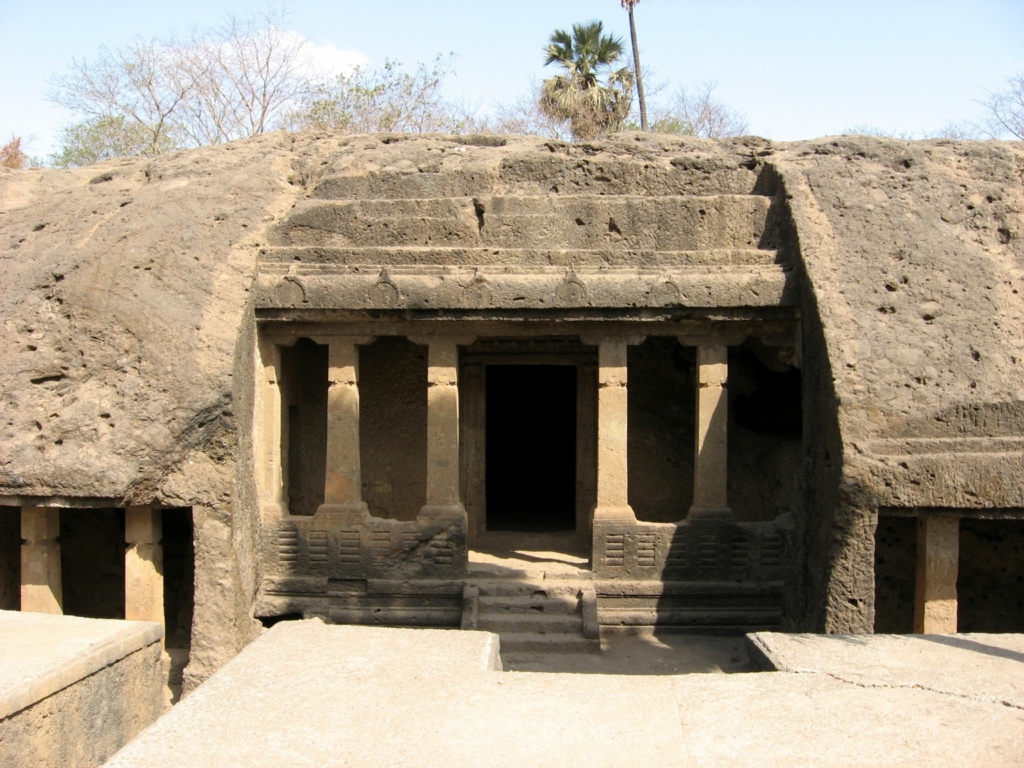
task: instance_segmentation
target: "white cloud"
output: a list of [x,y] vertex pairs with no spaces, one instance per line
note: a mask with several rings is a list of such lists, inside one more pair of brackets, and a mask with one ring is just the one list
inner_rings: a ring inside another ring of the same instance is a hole
[[356,67],[366,65],[369,61],[369,57],[360,51],[339,48],[329,43],[321,45],[314,43],[301,33],[291,30],[282,33],[289,45],[295,48],[303,47],[308,64],[307,76],[324,75],[329,77],[349,73]]
[[366,65],[369,61],[369,57],[358,51],[338,48],[332,45],[318,45],[310,43],[309,50],[311,59],[318,68],[331,75],[348,74],[356,67]]

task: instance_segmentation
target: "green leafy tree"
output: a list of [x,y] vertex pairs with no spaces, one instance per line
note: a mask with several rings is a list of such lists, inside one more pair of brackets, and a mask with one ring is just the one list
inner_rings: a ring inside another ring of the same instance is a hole
[[646,100],[643,81],[634,15],[634,9],[640,0],[621,0],[622,7],[626,9],[629,17],[634,70],[636,82],[642,131],[649,130]]
[[139,156],[151,156],[174,149],[174,140],[167,134],[160,135],[154,145],[154,134],[150,129],[122,116],[96,118],[67,126],[62,130],[60,142],[61,149],[49,157],[49,165],[62,168],[79,167],[118,157]]
[[602,133],[620,130],[630,111],[632,97],[633,75],[629,67],[616,67],[622,62],[623,46],[621,39],[603,34],[603,23],[597,21],[587,24],[574,24],[571,34],[562,29],[554,32],[546,49],[545,66],[555,64],[563,69],[563,73],[542,81],[539,105],[542,111],[551,118],[569,123],[572,134],[577,140],[589,140]]

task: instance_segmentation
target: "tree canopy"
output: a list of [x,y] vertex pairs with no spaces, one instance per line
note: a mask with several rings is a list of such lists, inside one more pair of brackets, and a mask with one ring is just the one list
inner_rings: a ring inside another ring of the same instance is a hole
[[622,66],[623,42],[618,38],[604,34],[602,22],[573,25],[571,34],[564,30],[555,30],[545,51],[545,66],[558,65],[564,72],[543,81],[539,101],[540,109],[551,118],[569,123],[573,136],[578,139],[589,140],[602,133],[620,129],[629,115],[632,102],[633,74],[628,66]]
[[79,115],[81,121],[65,128],[63,147],[51,160],[58,165],[84,165],[121,154],[154,155],[165,151],[222,143],[282,127],[287,108],[310,89],[313,71],[305,40],[283,28],[281,14],[268,13],[230,16],[223,25],[206,31],[194,31],[188,38],[136,39],[124,47],[113,49],[102,47],[94,61],[73,59],[66,74],[54,78],[49,99]]

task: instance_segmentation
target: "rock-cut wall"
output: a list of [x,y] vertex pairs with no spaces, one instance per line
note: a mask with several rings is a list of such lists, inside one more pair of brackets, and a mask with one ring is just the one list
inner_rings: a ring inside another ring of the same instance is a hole
[[[285,308],[308,289],[289,279],[291,259],[323,260],[308,286],[347,270],[375,291],[382,281],[430,297],[445,270],[472,277],[480,257],[496,303],[518,296],[517,271],[534,270],[558,289],[567,269],[585,269],[594,285],[614,279],[619,298],[630,293],[619,283],[634,266],[658,279],[661,254],[671,253],[680,280],[691,280],[700,309],[801,302],[804,470],[793,576],[804,598],[795,611],[797,627],[833,631],[871,631],[873,611],[873,535],[879,508],[948,507],[991,511],[1024,507],[1024,297],[1024,149],[1013,143],[906,142],[850,137],[783,145],[750,138],[721,143],[629,133],[591,144],[569,145],[532,138],[346,136],[278,133],[219,147],[67,171],[35,170],[0,173],[0,504],[14,505],[41,498],[72,498],[109,507],[143,503],[192,508],[195,522],[196,607],[188,681],[199,682],[257,634],[251,603],[260,577],[252,422],[257,322],[254,293]],[[685,284],[659,309],[688,309]],[[788,289],[790,279],[766,243],[798,275],[799,299]],[[350,299],[374,310],[386,298],[357,291]],[[479,310],[481,298],[467,289],[453,306]],[[408,199],[408,214],[395,217],[384,199]],[[713,193],[725,208],[705,207],[689,198]],[[376,254],[370,270],[336,266]],[[421,267],[429,279],[402,272],[401,265]],[[633,235],[621,226],[626,215],[640,223]],[[490,189],[487,211],[472,199]],[[449,261],[430,262],[434,248]]]
[[776,174],[777,194],[786,201],[785,246],[802,268],[805,432],[819,437],[805,443],[808,488],[803,542],[807,589],[805,621],[809,629],[843,632],[872,630],[874,593],[874,532],[879,508],[953,508],[993,517],[1024,507],[1024,183],[1024,147],[1019,143],[906,142],[855,137],[842,137],[784,146],[766,160]]
[[144,160],[122,160],[70,171],[33,170],[0,174],[0,495],[14,499],[53,498],[103,499],[104,506],[157,505],[192,508],[195,527],[196,587],[190,679],[200,681],[256,636],[260,625],[251,618],[250,603],[257,581],[255,550],[258,516],[254,493],[251,433],[255,321],[249,297],[262,230],[291,203],[299,188],[290,184],[292,140],[277,133],[246,143]]

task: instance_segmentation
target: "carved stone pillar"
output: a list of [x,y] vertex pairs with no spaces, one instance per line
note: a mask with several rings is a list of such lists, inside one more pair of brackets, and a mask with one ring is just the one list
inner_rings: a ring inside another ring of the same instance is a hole
[[[162,510],[147,507],[127,507],[125,511],[125,539],[127,546],[125,554],[125,619],[158,623],[165,628],[165,635],[162,641],[166,647],[166,629],[164,602],[164,586],[162,532]],[[165,681],[169,678],[171,660],[169,654],[164,649],[161,659]],[[172,699],[171,689],[165,683],[164,692],[165,709],[169,709]]]
[[125,511],[125,540],[128,546],[125,555],[125,619],[147,621],[165,624],[162,536],[162,512],[148,507],[128,507]]
[[692,504],[688,518],[732,518],[732,513],[727,504],[727,431],[728,409],[727,393],[728,367],[728,347],[723,344],[697,346],[697,392],[695,416],[694,488]]
[[278,519],[285,509],[284,497],[283,426],[281,379],[281,351],[278,345],[267,339],[262,339],[259,346],[260,356],[259,367],[260,379],[259,404],[257,431],[258,437],[257,454],[259,458],[259,474],[261,510],[265,519]]
[[623,522],[636,522],[636,516],[628,501],[628,408],[627,351],[630,343],[639,343],[643,338],[606,338],[593,340],[583,339],[584,343],[598,346],[597,504],[594,513],[594,521]]
[[431,337],[410,338],[415,344],[428,344],[428,394],[426,503],[420,511],[420,518],[466,520],[466,511],[460,499],[459,454],[458,346],[472,344],[473,338]]
[[60,510],[40,507],[22,507],[21,512],[21,537],[26,541],[21,547],[21,611],[62,614],[61,557],[60,545],[58,541]]
[[360,457],[358,365],[358,345],[372,343],[373,337],[328,336],[315,339],[317,343],[329,345],[327,416],[327,441],[324,503],[318,508],[318,512],[341,513],[358,517],[369,516],[367,504],[362,500]]
[[959,552],[959,518],[953,517],[923,515],[917,518],[917,541],[914,633],[939,634],[952,634],[957,632],[957,583]]

